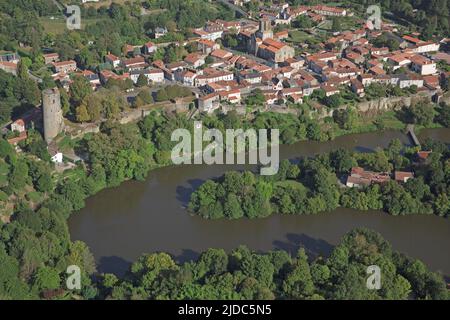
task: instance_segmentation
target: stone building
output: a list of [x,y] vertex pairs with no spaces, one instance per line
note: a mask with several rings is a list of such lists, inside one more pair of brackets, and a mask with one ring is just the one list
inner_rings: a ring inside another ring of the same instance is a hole
[[49,143],[63,130],[64,126],[62,111],[61,106],[60,93],[57,87],[50,89],[44,90],[42,94],[43,119],[44,131],[44,137],[46,142]]
[[253,54],[272,63],[276,64],[287,60],[294,57],[295,51],[293,47],[289,46],[283,42],[274,39],[272,30],[271,21],[267,19],[261,19],[259,23],[259,30],[252,35],[248,44],[248,51]]

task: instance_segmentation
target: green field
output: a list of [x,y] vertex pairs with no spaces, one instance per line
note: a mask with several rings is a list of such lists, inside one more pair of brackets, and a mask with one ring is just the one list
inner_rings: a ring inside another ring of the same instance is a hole
[[305,40],[310,38],[313,36],[301,30],[291,30],[293,31],[289,31],[289,41],[290,41],[294,43],[301,43],[305,42]]
[[[56,35],[64,33],[67,29],[66,25],[66,21],[61,17],[54,17],[54,19],[50,19],[50,17],[40,17],[40,22],[44,29],[45,33],[50,33]],[[95,23],[99,21],[101,21],[101,19],[91,18],[87,19],[82,19],[81,24],[81,28],[84,29],[88,26]]]

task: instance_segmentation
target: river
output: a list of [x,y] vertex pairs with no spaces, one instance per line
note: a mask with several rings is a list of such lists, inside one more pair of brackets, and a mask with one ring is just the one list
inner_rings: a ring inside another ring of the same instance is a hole
[[[88,244],[96,259],[99,271],[120,274],[124,272],[132,261],[142,254],[163,251],[170,253],[179,261],[185,261],[197,257],[199,253],[210,247],[217,247],[229,250],[243,244],[253,249],[263,251],[279,248],[295,252],[301,245],[312,255],[328,255],[344,234],[355,227],[368,227],[379,232],[390,242],[394,249],[424,261],[432,269],[450,277],[450,220],[430,215],[391,216],[383,212],[354,210],[341,208],[332,212],[305,216],[287,216],[276,214],[264,219],[218,220],[207,220],[188,214],[184,209],[193,190],[207,179],[221,176],[226,171],[232,170],[255,169],[249,166],[229,165],[183,165],[162,168],[152,171],[144,182],[128,181],[118,187],[104,190],[87,200],[85,208],[70,217],[69,226],[72,240],[82,240]],[[396,130],[343,136],[328,142],[303,142],[280,146],[280,159],[291,159],[327,152],[339,147],[366,152],[378,147],[386,147],[392,139],[399,138],[405,145],[410,143],[407,136]],[[431,129],[422,131],[418,136],[421,141],[427,137],[450,143],[450,129]]]

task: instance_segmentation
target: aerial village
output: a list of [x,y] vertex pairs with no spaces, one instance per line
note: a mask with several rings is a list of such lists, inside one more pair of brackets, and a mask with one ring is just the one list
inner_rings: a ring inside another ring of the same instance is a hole
[[[292,7],[284,3],[261,8],[258,17],[246,17],[232,21],[215,20],[207,22],[203,27],[193,30],[194,37],[175,45],[196,48],[179,61],[166,64],[161,60],[152,58],[156,52],[167,44],[155,41],[169,32],[164,28],[156,28],[153,33],[154,40],[143,44],[128,44],[120,57],[109,53],[105,55],[103,67],[93,70],[79,68],[75,60],[61,61],[57,52],[44,53],[45,63],[53,72],[53,80],[68,92],[75,75],[85,77],[96,91],[112,79],[119,81],[131,81],[135,84],[144,78],[150,88],[174,85],[182,86],[190,90],[194,99],[189,105],[194,107],[191,112],[210,113],[216,110],[237,110],[246,113],[246,98],[258,92],[264,99],[264,111],[285,112],[290,106],[303,103],[305,98],[320,90],[328,97],[339,94],[342,90],[349,90],[362,99],[365,95],[365,89],[374,83],[397,87],[403,90],[413,88],[412,92],[426,92],[437,100],[442,94],[440,86],[441,79],[448,77],[450,73],[437,68],[440,61],[450,64],[449,39],[434,41],[420,41],[418,35],[401,33],[395,24],[382,21],[380,30],[375,29],[364,19],[348,30],[331,33],[326,41],[318,44],[319,49],[310,50],[306,43],[290,41],[296,20],[303,15],[319,26],[334,17],[351,17],[354,13],[345,8],[321,5]],[[358,187],[374,183],[382,183],[391,178],[389,173],[368,172],[361,168],[353,168],[346,181],[347,187]],[[0,53],[0,69],[16,75],[20,57],[13,52]],[[10,124],[10,130],[20,133],[9,142],[15,144],[26,138],[27,123],[35,115],[30,114]],[[377,40],[381,36],[394,39],[399,43],[399,48],[393,51],[387,46],[376,46]],[[392,177],[401,183],[413,177],[413,172],[395,172]],[[62,162],[62,154],[56,150],[52,154],[52,161]],[[136,96],[132,87],[124,92],[128,101]],[[313,37],[315,31],[314,27],[305,29],[305,33]],[[226,37],[235,39],[233,46],[226,46]],[[58,125],[58,130],[52,128],[54,137],[64,126]],[[230,1],[233,5],[240,6],[244,1]],[[54,118],[52,126],[61,120]],[[418,153],[419,158],[428,156]],[[173,101],[174,106],[180,101]]]

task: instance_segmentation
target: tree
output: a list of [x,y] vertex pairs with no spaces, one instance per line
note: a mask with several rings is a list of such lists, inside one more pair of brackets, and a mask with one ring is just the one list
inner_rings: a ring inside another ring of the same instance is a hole
[[333,113],[333,117],[334,121],[338,124],[340,128],[348,130],[351,129],[355,120],[356,115],[355,114],[352,110],[347,108],[348,109],[339,109],[334,111]]
[[329,280],[330,276],[330,271],[327,265],[317,263],[313,263],[310,269],[311,277],[313,281],[314,284],[318,286],[322,286],[326,285]]
[[54,269],[47,267],[44,266],[39,268],[36,273],[33,280],[33,286],[36,290],[40,291],[45,290],[53,290],[59,288],[60,284],[60,278],[58,272]]
[[319,124],[315,122],[312,121],[308,123],[307,128],[307,135],[308,139],[319,141],[320,141],[321,137],[321,132]]
[[305,299],[313,294],[315,289],[314,285],[310,271],[310,267],[308,263],[306,253],[302,247],[297,254],[297,258],[294,264],[292,271],[287,274],[282,286],[283,288],[283,292],[288,298],[293,299]]
[[[103,111],[103,106],[102,104],[105,96],[107,96],[107,93],[103,94],[99,93],[95,93],[86,97],[78,108],[83,107],[87,110],[88,117],[89,119],[84,121],[97,121],[101,120],[102,115]],[[82,110],[81,108],[82,113],[84,112],[83,108]]]
[[337,31],[341,31],[342,28],[340,19],[336,17],[333,17],[332,19],[332,23],[331,30],[335,32]]
[[274,267],[270,260],[270,256],[265,255],[252,254],[248,256],[244,256],[240,264],[240,268],[244,275],[255,278],[258,282],[266,287],[270,287],[273,280]]
[[9,182],[11,186],[13,189],[18,191],[24,188],[28,181],[28,167],[25,161],[22,160],[18,160],[15,164],[14,162],[9,178]]
[[437,117],[437,121],[447,128],[450,128],[450,104],[444,103],[444,102],[440,104],[438,110],[437,109],[439,116]]
[[76,110],[76,118],[78,122],[87,122],[91,120],[89,114],[85,105],[80,105]]
[[436,198],[433,204],[434,204],[434,208],[436,213],[441,216],[446,216],[450,215],[450,201],[448,197],[445,193],[440,193]]
[[41,175],[37,181],[36,188],[41,192],[49,192],[53,190],[54,186],[53,180],[50,174],[46,172]]
[[165,88],[161,89],[157,92],[156,97],[156,101],[158,102],[167,101],[169,99],[167,93],[165,89],[163,89]]
[[330,96],[327,96],[322,99],[324,104],[329,107],[333,109],[335,109],[339,107],[342,103],[342,99],[340,95],[341,94],[334,94]]
[[238,46],[238,42],[235,34],[229,34],[231,33],[227,34],[226,34],[224,38],[224,43],[226,47],[234,48]]
[[201,278],[205,276],[218,275],[222,274],[227,271],[228,263],[228,256],[223,249],[215,249],[209,248],[206,252],[202,253],[197,263],[197,277]]
[[59,194],[72,205],[74,211],[75,210],[79,210],[84,207],[84,200],[85,196],[84,192],[79,184],[72,180],[68,180],[65,184],[59,186]]
[[300,169],[297,165],[293,164],[291,165],[290,165],[288,170],[286,174],[287,178],[290,179],[297,179],[300,174]]
[[242,210],[238,197],[233,193],[229,193],[227,197],[226,201],[224,205],[224,212],[225,216],[231,219],[236,219],[241,218],[244,216],[244,212]]
[[76,76],[73,81],[69,89],[70,96],[73,104],[77,106],[89,95],[92,93],[92,88],[90,83],[89,82],[85,77],[81,76]]
[[435,113],[433,105],[428,103],[423,102],[419,102],[410,107],[409,112],[411,116],[413,123],[415,123],[421,125],[427,126],[431,124],[434,118]]
[[339,148],[338,150],[331,152],[330,157],[332,166],[333,166],[336,172],[341,173],[345,173],[349,172],[351,168],[357,165],[356,161],[352,156],[351,152],[345,149]]
[[136,85],[139,87],[143,87],[147,85],[148,85],[148,81],[147,77],[143,74],[140,74],[137,80]]
[[420,177],[416,177],[413,179],[408,179],[408,180],[404,185],[405,190],[407,191],[417,199],[420,200],[424,198],[425,197],[429,197],[431,193],[430,194],[430,189],[428,185],[424,181],[423,177],[419,176]]
[[252,94],[247,97],[246,100],[246,104],[251,106],[255,106],[262,105],[265,103],[265,98],[261,90],[259,89],[255,89],[252,93]]
[[96,267],[95,260],[88,246],[84,242],[80,241],[75,241],[70,244],[69,253],[67,257],[67,261],[68,265],[75,265],[79,266],[83,273],[90,275],[96,271]]
[[14,154],[14,150],[12,146],[4,139],[0,138],[0,156],[1,158],[5,158]]
[[208,65],[214,62],[214,58],[208,55],[205,59],[205,64]]
[[63,116],[67,115],[70,111],[70,101],[69,96],[66,91],[67,90],[61,89],[60,90],[61,104],[61,108],[63,112]]
[[161,271],[169,270],[173,270],[177,268],[177,265],[169,255],[165,253],[156,253],[152,254],[141,255],[136,262],[132,264],[131,269],[130,269],[133,274],[141,278],[140,283],[144,288],[150,288],[154,281],[157,277]]
[[123,105],[124,105],[123,98],[118,91],[110,91],[108,95],[103,97],[102,102],[102,107],[104,116],[108,119],[116,119],[119,114]]
[[153,103],[153,99],[151,95],[149,90],[142,90],[136,97],[135,101],[133,102],[133,106],[136,107],[141,107],[145,105]]
[[294,25],[298,28],[304,29],[308,29],[312,27],[313,25],[313,23],[311,19],[306,15],[299,15],[296,19],[294,23]]
[[374,39],[372,42],[376,47],[388,47],[390,51],[394,51],[399,49],[399,46],[400,44],[398,40],[392,37],[387,37],[389,36],[385,33],[382,34],[382,35]]

